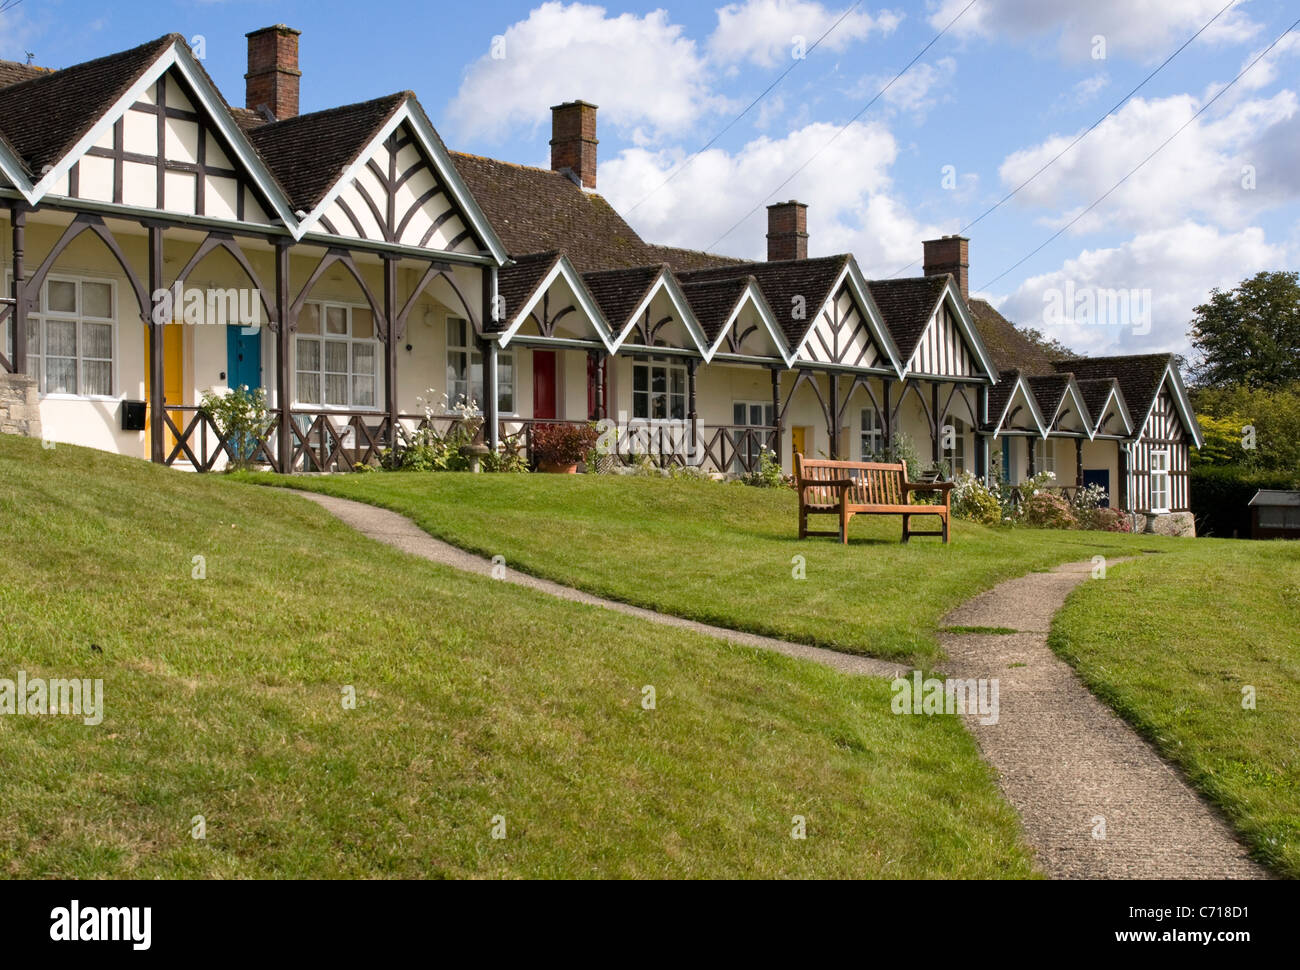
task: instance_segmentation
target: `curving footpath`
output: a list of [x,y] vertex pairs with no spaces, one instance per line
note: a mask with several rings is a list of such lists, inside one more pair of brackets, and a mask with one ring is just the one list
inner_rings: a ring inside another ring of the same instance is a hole
[[[967,602],[944,618],[947,626],[1014,628],[1018,633],[999,635],[945,633],[939,637],[950,659],[944,671],[955,678],[998,678],[1000,714],[996,724],[982,725],[977,714],[965,718],[985,757],[997,771],[1002,790],[1018,812],[1043,870],[1053,878],[1129,879],[1144,878],[1267,878],[1221,819],[1146,742],[1087,690],[1075,673],[1046,646],[1050,621],[1072,589],[1091,576],[1092,562],[1070,564],[1005,582]],[[507,568],[502,580],[574,602],[605,608],[649,622],[816,662],[845,673],[893,678],[911,673],[901,665],[696,622],[607,599]],[[442,565],[483,576],[492,576],[493,562],[432,537],[404,515],[356,501],[310,492],[297,492],[369,538]]]
[[1122,879],[1195,879],[1268,878],[1267,871],[1252,861],[1225,822],[1147,742],[1086,688],[1073,669],[1047,646],[1051,619],[1075,587],[1090,579],[1093,563],[1084,561],[1007,581],[967,602],[944,618],[949,627],[1014,628],[1018,633],[998,635],[944,633],[940,638],[949,658],[944,671],[955,678],[998,678],[1000,711],[997,723],[984,726],[976,715],[964,718],[986,758],[997,770],[1000,786],[1021,817],[1028,838],[1044,871],[1053,878]]

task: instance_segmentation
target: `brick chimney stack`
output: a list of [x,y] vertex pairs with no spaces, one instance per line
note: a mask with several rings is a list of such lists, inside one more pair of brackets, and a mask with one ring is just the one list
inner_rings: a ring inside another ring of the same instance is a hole
[[596,105],[580,100],[552,106],[551,170],[569,174],[584,188],[595,190],[597,170]]
[[299,68],[299,31],[280,24],[248,33],[248,71],[246,75],[246,108],[259,112],[264,108],[278,121],[299,115],[299,96],[301,72]]
[[767,260],[772,261],[807,259],[807,205],[794,200],[768,206]]
[[963,299],[969,299],[969,238],[957,235],[950,235],[937,239],[924,241],[923,274],[929,276],[950,273],[956,280]]

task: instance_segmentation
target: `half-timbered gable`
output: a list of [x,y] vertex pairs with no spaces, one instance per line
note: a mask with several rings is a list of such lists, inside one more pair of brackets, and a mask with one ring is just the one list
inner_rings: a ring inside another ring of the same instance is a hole
[[987,380],[995,378],[996,370],[970,313],[948,275],[870,282],[871,293],[881,309],[906,365],[903,371],[905,377]]
[[883,369],[890,368],[891,362],[872,335],[868,316],[863,312],[849,287],[845,284],[826,304],[818,315],[802,347],[800,358],[820,363],[838,364],[853,368]]

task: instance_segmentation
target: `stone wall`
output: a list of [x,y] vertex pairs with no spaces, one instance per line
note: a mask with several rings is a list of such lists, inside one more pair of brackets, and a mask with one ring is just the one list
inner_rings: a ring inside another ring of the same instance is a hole
[[13,434],[36,438],[41,438],[41,427],[39,401],[36,380],[30,376],[5,373],[0,373],[0,434]]
[[1195,519],[1192,512],[1184,512],[1162,513],[1158,514],[1137,512],[1132,514],[1135,533],[1156,534],[1177,537],[1196,537]]

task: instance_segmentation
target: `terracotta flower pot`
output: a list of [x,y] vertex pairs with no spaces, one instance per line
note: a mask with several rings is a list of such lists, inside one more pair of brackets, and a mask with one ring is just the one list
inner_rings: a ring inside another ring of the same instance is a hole
[[565,464],[550,462],[540,462],[538,466],[538,470],[543,473],[566,474],[576,474],[577,463]]

